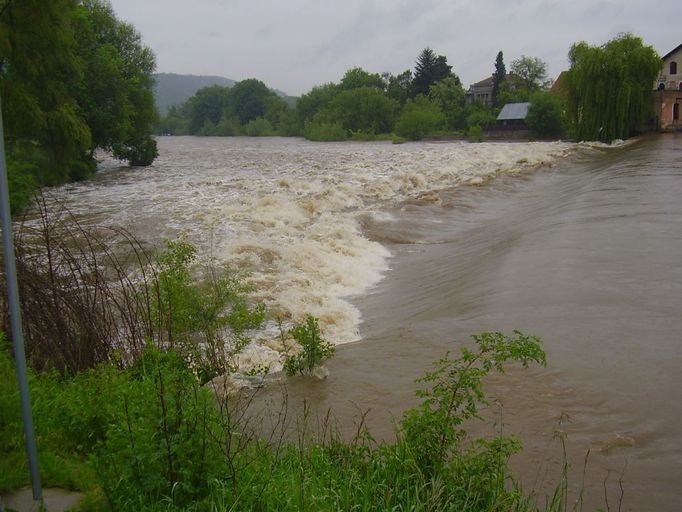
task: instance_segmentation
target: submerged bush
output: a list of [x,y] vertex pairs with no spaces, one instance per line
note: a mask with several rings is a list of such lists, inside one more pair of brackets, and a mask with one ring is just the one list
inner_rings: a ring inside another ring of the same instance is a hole
[[296,354],[287,356],[284,363],[284,370],[289,375],[302,374],[305,372],[311,372],[325,360],[331,357],[335,351],[334,345],[324,340],[319,329],[318,320],[312,316],[308,315],[305,322],[297,324],[289,331],[289,335],[296,341],[301,348],[300,352]]
[[460,357],[453,359],[448,355],[437,362],[437,368],[418,381],[429,385],[428,389],[422,389],[416,393],[423,400],[419,406],[406,412],[401,423],[404,439],[415,448],[419,466],[429,474],[440,470],[444,464],[455,461],[462,456],[461,443],[466,436],[466,431],[460,427],[465,420],[479,418],[478,409],[481,404],[487,404],[482,386],[483,379],[492,371],[504,372],[504,365],[511,361],[520,362],[525,368],[531,363],[546,364],[546,357],[539,338],[514,331],[514,336],[507,336],[498,332],[488,332],[473,336],[477,350],[462,348]]

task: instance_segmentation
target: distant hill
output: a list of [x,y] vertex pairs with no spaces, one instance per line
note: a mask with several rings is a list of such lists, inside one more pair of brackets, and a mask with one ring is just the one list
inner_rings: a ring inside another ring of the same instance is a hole
[[216,76],[205,76],[189,75],[170,73],[159,73],[154,75],[155,81],[155,96],[156,104],[161,115],[165,115],[170,107],[174,105],[179,105],[192,96],[201,88],[213,85],[217,85],[230,87],[236,83],[235,81],[224,77]]
[[[156,104],[160,114],[165,115],[171,106],[181,104],[196,93],[201,88],[213,85],[218,85],[226,87],[230,87],[237,82],[234,80],[219,76],[208,76],[190,75],[170,73],[153,74],[156,82],[154,91]],[[295,105],[296,98],[287,95],[281,91],[273,89],[275,93],[281,96],[291,106]]]

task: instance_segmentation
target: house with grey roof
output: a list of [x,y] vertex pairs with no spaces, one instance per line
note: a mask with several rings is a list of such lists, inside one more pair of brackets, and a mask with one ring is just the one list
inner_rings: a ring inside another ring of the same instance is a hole
[[505,104],[496,119],[498,127],[519,128],[526,128],[525,120],[527,116],[530,105],[529,101],[520,103],[511,103]]

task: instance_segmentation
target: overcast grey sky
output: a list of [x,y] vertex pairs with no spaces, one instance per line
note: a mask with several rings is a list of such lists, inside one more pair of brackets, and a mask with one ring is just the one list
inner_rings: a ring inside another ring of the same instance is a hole
[[359,66],[369,71],[398,73],[412,68],[419,51],[427,46],[446,56],[465,86],[492,74],[496,53],[502,49],[508,69],[512,60],[524,54],[541,58],[548,63],[549,76],[553,78],[567,66],[567,52],[573,42],[584,40],[592,44],[602,44],[619,33],[628,31],[640,36],[663,55],[682,42],[680,0],[417,0],[110,0],[118,17],[133,24],[157,55],[157,71],[222,76],[236,80],[255,77],[272,87],[294,95],[305,93],[315,85],[339,80],[348,68]]

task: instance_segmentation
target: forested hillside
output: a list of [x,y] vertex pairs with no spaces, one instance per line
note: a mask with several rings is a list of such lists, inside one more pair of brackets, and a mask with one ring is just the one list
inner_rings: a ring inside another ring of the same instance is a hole
[[207,76],[191,75],[171,73],[158,73],[153,75],[155,82],[154,90],[155,94],[156,105],[161,115],[165,115],[171,106],[181,104],[194,95],[201,88],[215,85],[219,85],[225,87],[231,87],[236,81],[219,76]]

